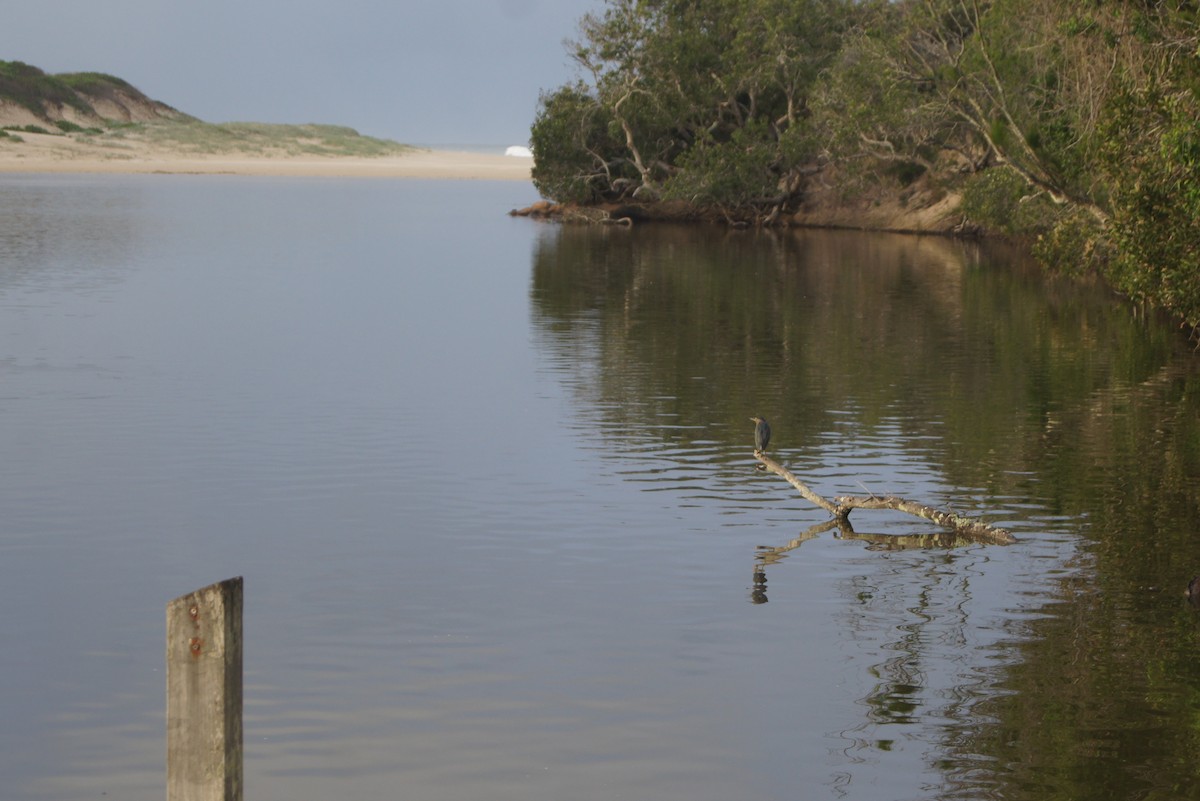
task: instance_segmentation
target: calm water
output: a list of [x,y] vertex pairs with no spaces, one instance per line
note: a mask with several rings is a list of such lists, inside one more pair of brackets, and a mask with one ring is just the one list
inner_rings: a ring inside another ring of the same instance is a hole
[[[938,240],[842,233],[734,234],[689,228],[558,228],[503,214],[534,199],[528,185],[504,183],[8,176],[0,184],[0,485],[0,773],[9,799],[162,798],[164,737],[163,613],[170,598],[232,575],[246,576],[246,788],[251,799],[725,799],[1177,798],[1200,792],[1200,620],[1180,592],[1200,563],[1200,375],[1172,327],[1140,319],[1099,291],[1047,282],[1013,254]],[[825,494],[892,493],[977,514],[1014,530],[1017,546],[922,546],[928,525],[888,513],[856,512],[854,533],[808,530],[825,520],[780,480],[753,469],[751,414],[773,421],[773,453]]]

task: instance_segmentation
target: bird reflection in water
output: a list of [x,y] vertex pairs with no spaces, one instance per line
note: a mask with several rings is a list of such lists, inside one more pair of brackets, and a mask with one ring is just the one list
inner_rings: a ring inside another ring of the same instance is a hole
[[756,605],[768,603],[767,590],[767,579],[764,567],[760,564],[755,566],[753,577],[753,584],[750,596],[751,602]]

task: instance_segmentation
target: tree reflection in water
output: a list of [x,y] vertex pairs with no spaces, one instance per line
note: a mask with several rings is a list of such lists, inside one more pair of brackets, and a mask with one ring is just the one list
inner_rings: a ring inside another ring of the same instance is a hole
[[[1188,797],[1199,794],[1200,620],[1179,592],[1200,563],[1193,542],[1200,523],[1200,381],[1196,359],[1172,325],[1137,317],[1102,288],[1048,279],[1011,251],[939,239],[812,231],[751,234],[663,226],[627,229],[561,228],[544,237],[534,259],[531,293],[539,347],[574,398],[579,437],[602,439],[615,473],[649,488],[712,504],[726,518],[812,521],[806,505],[746,477],[743,467],[746,410],[761,411],[775,426],[774,453],[835,492],[858,492],[862,483],[942,503],[1011,526],[1022,543],[1001,553],[1010,580],[997,585],[996,551],[941,532],[884,522],[867,535],[841,528],[834,536],[861,543],[880,561],[840,584],[845,637],[867,661],[871,687],[859,699],[862,715],[832,736],[846,745],[830,759],[832,790],[854,797],[854,765],[866,759],[886,762],[895,749],[919,747],[938,780],[925,782],[929,795],[944,798],[1081,798]],[[755,553],[749,600],[766,605],[768,584],[802,580],[804,565],[779,569],[804,544],[837,526],[830,520]]]

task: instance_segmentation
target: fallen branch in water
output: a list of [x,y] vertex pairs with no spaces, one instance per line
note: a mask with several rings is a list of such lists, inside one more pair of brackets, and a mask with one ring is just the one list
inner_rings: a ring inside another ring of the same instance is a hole
[[755,451],[755,457],[765,469],[783,478],[796,489],[803,498],[828,512],[840,523],[848,523],[849,513],[855,509],[888,509],[902,512],[922,518],[949,529],[968,539],[995,544],[1012,544],[1017,540],[1005,529],[949,511],[939,509],[894,496],[840,496],[830,501],[819,495],[783,466],[760,451]]

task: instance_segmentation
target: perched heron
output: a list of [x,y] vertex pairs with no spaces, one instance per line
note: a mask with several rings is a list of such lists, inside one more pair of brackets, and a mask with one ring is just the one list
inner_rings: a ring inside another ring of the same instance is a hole
[[760,452],[767,450],[771,435],[771,429],[767,421],[763,418],[755,416],[749,419],[755,423],[755,451]]

